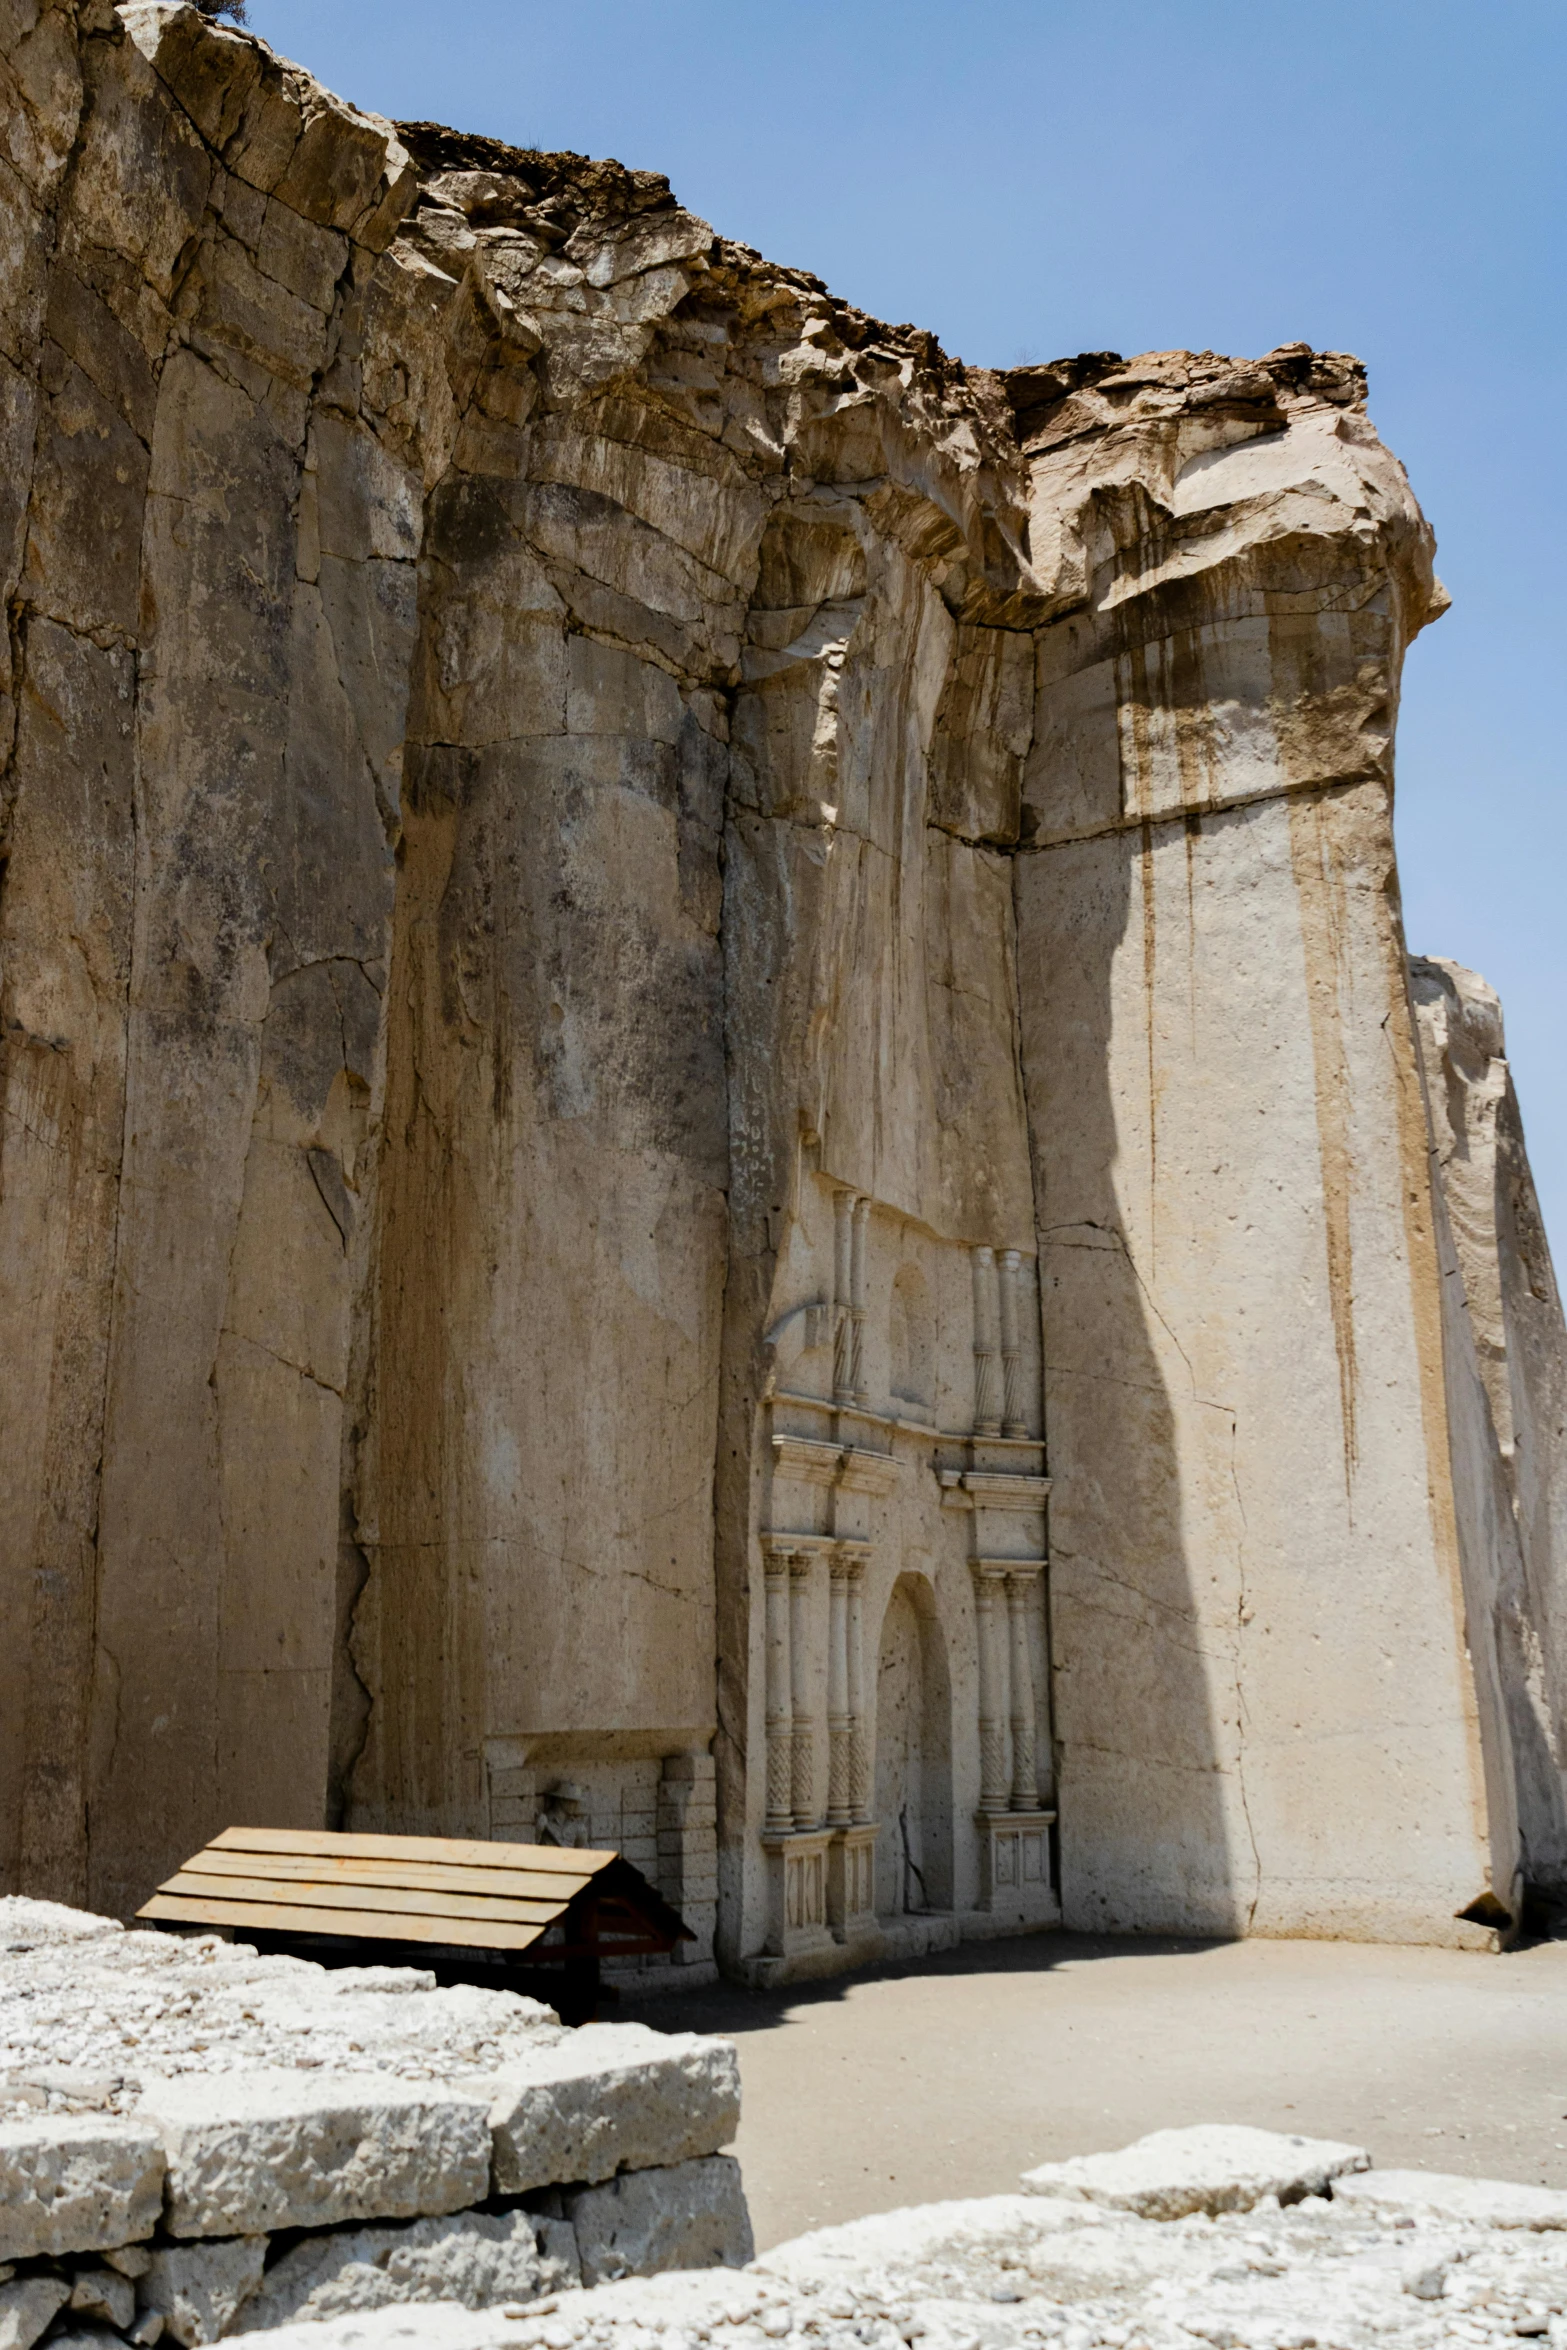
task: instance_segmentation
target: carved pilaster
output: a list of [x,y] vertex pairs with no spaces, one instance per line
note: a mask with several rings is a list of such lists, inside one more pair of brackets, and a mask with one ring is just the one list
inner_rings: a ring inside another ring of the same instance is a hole
[[829,1847],[827,1889],[828,1923],[836,1941],[849,1943],[875,1930],[874,1866],[877,1829],[875,1823],[855,1824],[836,1832]]
[[788,1545],[769,1541],[765,1547],[766,1743],[766,1828],[771,1833],[787,1830],[792,1823],[793,1715],[790,1608],[790,1568],[792,1553]]
[[852,1223],[855,1200],[853,1191],[842,1187],[834,1192],[834,1399],[840,1403],[853,1401],[853,1380],[852,1259],[853,1251]]
[[865,1329],[868,1305],[867,1253],[870,1200],[862,1196],[855,1202],[852,1224],[851,1276],[851,1318],[852,1322],[851,1383],[855,1399],[863,1404],[868,1398],[865,1370]]
[[980,1810],[984,1815],[1006,1813],[1010,1804],[1007,1764],[1008,1677],[1005,1648],[998,1623],[1002,1578],[1000,1572],[984,1566],[974,1567],[979,1693],[979,1721],[981,1772]]
[[1009,1248],[1001,1253],[999,1269],[999,1310],[1003,1387],[1003,1432],[1010,1437],[1026,1436],[1027,1431],[1023,1408],[1020,1290],[1022,1277],[1020,1251]]
[[1010,1645],[1010,1715],[1012,1746],[1010,1810],[1033,1815],[1039,1808],[1036,1756],[1036,1728],[1031,1631],[1031,1617],[1039,1580],[1039,1571],[1009,1573],[1006,1579],[1006,1600]]
[[999,1818],[982,1813],[977,1818],[980,1843],[980,1910],[994,1914],[1009,1915],[1017,1924],[1059,1922],[1060,1901],[1052,1880],[1050,1833],[1056,1815],[1049,1809],[1028,1814],[1009,1812]]
[[789,1573],[792,1738],[790,1813],[796,1830],[816,1825],[814,1794],[814,1728],[810,1700],[809,1651],[809,1612],[813,1559],[809,1550],[796,1550],[791,1554]]
[[770,1954],[788,1961],[807,1958],[832,1947],[833,1939],[828,1923],[828,1854],[834,1836],[825,1827],[813,1833],[795,1831],[783,1837],[764,1836],[763,1848],[768,1857],[770,1886],[768,1944]]
[[998,1374],[999,1307],[994,1249],[981,1245],[972,1251],[973,1281],[975,1384],[975,1432],[983,1436],[996,1436],[1001,1432]]
[[848,1648],[848,1595],[850,1562],[842,1551],[835,1551],[830,1567],[828,1684],[829,1782],[827,1824],[835,1828],[848,1825],[853,1819],[853,1800]]
[[850,1797],[852,1819],[857,1823],[867,1823],[871,1816],[870,1754],[865,1721],[863,1595],[867,1552],[858,1549],[844,1552],[848,1565],[846,1605],[847,1631],[847,1698],[849,1718]]

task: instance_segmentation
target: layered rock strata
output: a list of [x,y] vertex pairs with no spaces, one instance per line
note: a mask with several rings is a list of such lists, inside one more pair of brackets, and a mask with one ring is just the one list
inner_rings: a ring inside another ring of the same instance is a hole
[[326,1970],[219,1941],[122,1932],[113,1922],[13,1897],[0,1909],[0,2338],[13,2350],[92,2327],[148,2350],[166,2334],[184,2347],[398,2302],[519,2303],[626,2275],[749,2259],[751,2232],[737,2164],[721,2152],[739,2124],[738,2067],[730,2044],[620,2025],[565,2032],[547,2008],[507,1992],[436,1988],[433,1977],[410,1969]]
[[1038,1923],[1474,1939],[1509,1929],[1552,1854],[1535,1654],[1555,1653],[1562,1439],[1544,1367],[1506,1432],[1450,1309],[1389,827],[1393,722],[1404,646],[1440,607],[1427,526],[1367,420],[1357,363],[1294,345],[1247,363],[1179,352],[987,373],[713,233],[653,175],[367,117],[184,0],[21,0],[4,21],[4,692],[0,1456],[0,1882],[125,1914],[216,1829],[244,1819],[616,1844],[657,1877],[699,1936],[763,1980]]

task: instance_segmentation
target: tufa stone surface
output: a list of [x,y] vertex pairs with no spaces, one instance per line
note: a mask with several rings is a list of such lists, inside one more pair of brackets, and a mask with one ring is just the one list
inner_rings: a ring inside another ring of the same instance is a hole
[[[535,2001],[462,1987],[442,1993],[417,1969],[322,1969],[302,1961],[262,1959],[242,1945],[132,1933],[59,1913],[45,1941],[11,1944],[0,1958],[0,2028],[77,2057],[172,2055],[180,2072],[146,2076],[31,2065],[0,2084],[14,2118],[0,2125],[0,2173],[8,2258],[0,2269],[0,2321],[24,2350],[58,2318],[81,2342],[127,2338],[145,2350],[166,2336],[189,2350],[223,2338],[402,2302],[528,2303],[581,2284],[578,2224],[596,2274],[748,2258],[751,2238],[737,2165],[691,2154],[727,2141],[738,2123],[738,2070],[731,2045],[631,2026],[591,2026],[567,2035]],[[548,2209],[475,2210],[496,2192],[515,2196],[520,2167]],[[19,2274],[14,2263],[84,2253],[70,2275]],[[510,2171],[497,2189],[491,2153],[503,2147]],[[243,2061],[261,2049],[288,2059],[264,2068]],[[346,2044],[364,2069],[333,2068]],[[0,1934],[23,1907],[0,1903]],[[604,2195],[581,2184],[620,2173]]]
[[1468,1449],[1471,1473],[1462,1482],[1471,1553],[1484,1567],[1471,1581],[1469,1619],[1494,1698],[1510,1724],[1520,1873],[1538,1920],[1547,1921],[1567,1903],[1567,1802],[1560,1763],[1567,1717],[1567,1624],[1557,1563],[1567,1552],[1567,1328],[1525,1147],[1521,1114],[1507,1059],[1501,1005],[1484,979],[1447,960],[1414,958],[1410,983],[1431,1127],[1450,1391]]
[[1247,2211],[1269,2194],[1282,2205],[1323,2194],[1340,2174],[1367,2170],[1371,2157],[1364,2149],[1236,2125],[1207,2124],[1156,2132],[1121,2150],[1042,2165],[1023,2176],[1028,2191],[1054,2197],[1077,2197],[1152,2219],[1173,2220],[1194,2212]]
[[0,2258],[13,2259],[101,2250],[150,2236],[161,2213],[165,2162],[158,2133],[146,2123],[113,2117],[34,2116],[0,2122]]
[[159,2247],[135,2290],[139,2310],[157,2314],[166,2333],[189,2350],[215,2341],[232,2329],[237,2315],[260,2287],[269,2238],[258,2234],[210,2242]]
[[610,2181],[564,2197],[565,2207],[574,2228],[584,2287],[600,2285],[628,2275],[654,2275],[667,2270],[742,2267],[751,2259],[754,2248],[739,2166],[731,2157],[713,2156],[661,2168],[624,2172]]
[[516,2194],[560,2180],[596,2181],[624,2171],[676,2165],[716,2152],[736,2135],[740,2109],[738,2058],[732,2045],[687,2034],[667,2035],[636,2025],[588,2025],[501,2075],[490,2111],[495,2191]]
[[48,2274],[29,2276],[0,2284],[0,2350],[31,2350],[70,2297],[71,2287],[67,2280]]
[[1420,2171],[1373,2171],[1335,2186],[1334,2197],[1351,2210],[1365,2210],[1387,2218],[1409,2217],[1422,2222],[1466,2222],[1492,2229],[1562,2230],[1567,2227],[1567,2194],[1544,2187]]
[[403,2302],[455,2302],[475,2309],[510,2300],[526,2302],[582,2282],[573,2233],[563,2222],[514,2211],[499,2215],[468,2212],[449,2218],[426,2218],[402,2227],[343,2230],[299,2243],[273,2262],[261,2291],[250,2298],[229,2330],[244,2333],[300,2322],[318,2322]]
[[80,1919],[81,1927],[104,1930],[36,1939],[17,1917],[39,1905],[0,1899],[0,2101],[9,2084],[53,2110],[127,2110],[135,2104],[141,2075],[174,2076],[310,2066],[340,2072],[377,2072],[408,2082],[451,2081],[480,2069],[500,2070],[525,2053],[567,2038],[548,2007],[507,1992],[462,1985],[441,1989],[425,1970],[368,1967],[331,1970],[207,1936],[189,1940],[157,1932],[124,1932],[113,1920]]
[[138,2111],[162,2141],[168,2164],[165,2222],[172,2235],[187,2237],[251,2235],[282,2227],[324,2227],[352,2220],[450,2212],[484,2199],[490,2187],[490,2139],[484,2102],[438,2086],[417,2087],[381,2076],[281,2070],[230,2074],[217,2091],[212,2081],[194,2077],[148,2084]]
[[68,2307],[72,2311],[97,2319],[117,2331],[127,2330],[134,2321],[137,2297],[132,2282],[109,2267],[78,2270],[73,2280]]
[[[1001,2350],[1048,2343],[1062,2350],[1122,2350],[1134,2340],[1153,2350],[1262,2350],[1262,2345],[1330,2341],[1363,2350],[1459,2350],[1463,2344],[1553,2340],[1567,2301],[1567,2238],[1465,2218],[1433,2224],[1337,2195],[1311,2197],[1281,2210],[1270,2197],[1251,2209],[1161,2222],[1082,2201],[1019,2194],[891,2212],[798,2238],[745,2269],[642,2276],[526,2306],[472,2313],[453,2303],[351,2316],[271,2336],[281,2350],[572,2350],[580,2343],[644,2350],[649,2340],[767,2342],[803,2338],[835,2350],[873,2343],[990,2344]],[[1505,2198],[1501,2182],[1465,2182]]]

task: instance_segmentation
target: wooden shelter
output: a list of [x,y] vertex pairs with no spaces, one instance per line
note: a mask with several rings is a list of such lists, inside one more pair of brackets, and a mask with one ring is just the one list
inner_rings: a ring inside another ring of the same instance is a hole
[[440,1980],[495,1983],[545,1996],[568,2022],[582,2021],[598,2008],[602,1963],[667,1952],[692,1935],[677,1913],[638,1870],[614,1852],[474,1840],[266,1828],[228,1828],[164,1882],[136,1914],[153,1925],[230,1927],[260,1948],[291,1951],[327,1964],[412,1963],[431,1968]]

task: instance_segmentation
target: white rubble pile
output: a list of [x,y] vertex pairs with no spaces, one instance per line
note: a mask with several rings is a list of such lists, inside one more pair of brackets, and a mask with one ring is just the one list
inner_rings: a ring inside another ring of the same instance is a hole
[[440,1988],[420,1969],[324,1969],[205,1936],[192,1940],[132,1931],[43,1902],[0,1899],[0,2350],[98,2350],[122,2340],[147,2350],[165,2337],[189,2350],[233,2334],[324,2322],[410,2300],[450,2307],[524,2306],[562,2290],[664,2268],[747,2261],[753,2245],[737,2163],[720,2153],[739,2125],[738,2070],[729,2043],[620,2024],[566,2032],[548,2007],[503,1991]]
[[465,1985],[438,1990],[433,1974],[410,1968],[352,1968],[329,1971],[293,1957],[261,1955],[244,1944],[132,1930],[46,1902],[0,1898],[0,2109],[30,2104],[53,2110],[126,2110],[136,2102],[141,2076],[295,2067],[388,2072],[415,2081],[450,2081],[476,2071],[488,2072],[570,2037],[548,2008],[529,1998]]
[[[1567,2344],[1567,2194],[1403,2172],[1384,2202],[1361,2149],[1324,2146],[1269,2133],[1204,2127],[1090,2159],[1099,2197],[1032,2192],[897,2211],[810,2234],[771,2252],[745,2269],[657,2275],[477,2313],[451,2305],[387,2311],[273,2335],[268,2350],[909,2350],[1357,2350],[1439,2350],[1439,2346]],[[1161,2169],[1197,2198],[1180,2218],[1159,2220],[1118,2206],[1117,2194],[1142,2191]],[[1235,2201],[1245,2166],[1280,2182],[1246,2205]]]

